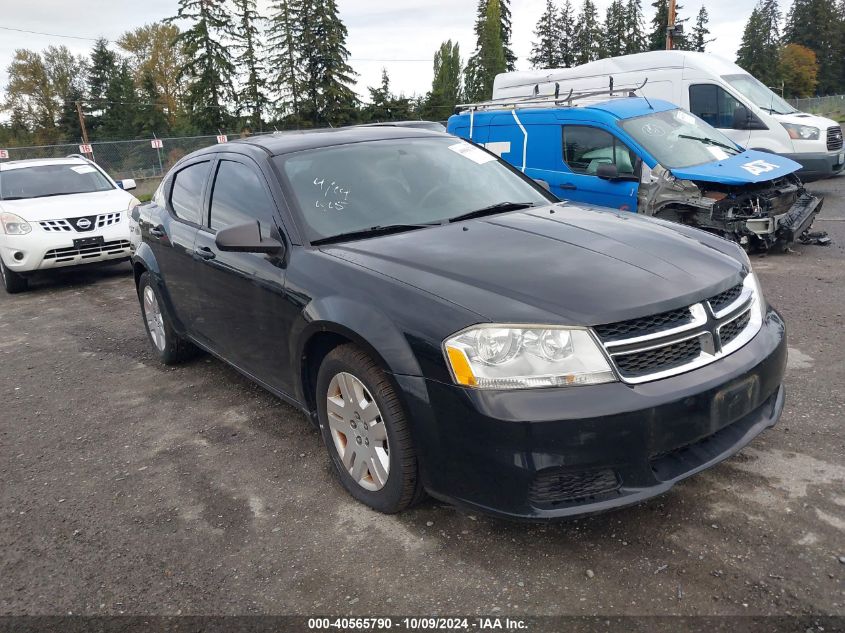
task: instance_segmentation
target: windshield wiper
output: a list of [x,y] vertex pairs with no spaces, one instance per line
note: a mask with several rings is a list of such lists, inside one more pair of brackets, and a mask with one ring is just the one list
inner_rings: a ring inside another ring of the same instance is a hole
[[677,137],[686,139],[695,140],[707,144],[720,147],[734,152],[738,154],[741,152],[735,147],[725,144],[715,140],[708,137],[700,137],[689,135],[681,134]]
[[495,204],[462,214],[448,219],[450,223],[501,213],[503,212],[523,209],[538,206],[534,203],[528,202],[512,202],[508,201]]
[[420,224],[399,224],[379,225],[368,228],[343,233],[314,240],[310,240],[312,245],[319,245],[365,238],[396,233],[430,227],[439,225],[441,223],[424,223]]

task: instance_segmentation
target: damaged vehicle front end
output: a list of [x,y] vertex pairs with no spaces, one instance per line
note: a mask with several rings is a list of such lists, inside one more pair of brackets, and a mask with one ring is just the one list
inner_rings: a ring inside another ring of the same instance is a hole
[[622,121],[621,125],[644,150],[653,157],[654,167],[643,161],[637,197],[639,213],[707,230],[735,241],[750,250],[766,250],[791,244],[808,232],[823,203],[823,198],[807,191],[795,173],[801,168],[800,164],[781,156],[755,151],[743,150],[718,131],[686,111],[678,109],[652,113]]

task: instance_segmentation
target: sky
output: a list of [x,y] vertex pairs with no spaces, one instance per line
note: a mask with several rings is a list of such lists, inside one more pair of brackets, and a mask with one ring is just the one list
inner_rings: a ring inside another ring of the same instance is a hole
[[[350,63],[358,74],[356,90],[366,100],[368,96],[367,87],[379,85],[382,68],[386,68],[390,76],[392,92],[409,96],[426,94],[431,85],[433,56],[442,41],[450,39],[459,41],[464,60],[470,55],[474,46],[473,28],[478,0],[338,0],[340,14],[349,31],[347,43],[351,56]],[[125,31],[175,14],[178,0],[75,0],[0,0],[0,27],[37,31],[54,35],[40,35],[0,29],[0,87],[4,92],[8,81],[7,69],[17,48],[40,50],[52,44],[64,44],[77,54],[88,54],[95,38],[101,36],[114,41]],[[710,17],[711,36],[718,39],[707,47],[709,52],[734,60],[743,29],[756,0],[707,0],[706,4]],[[545,0],[511,0],[513,19],[512,47],[518,57],[517,70],[527,69],[535,26],[545,7]],[[703,0],[686,0],[679,17],[689,17],[688,31]],[[611,0],[596,0],[601,16]],[[269,0],[259,0],[259,7],[266,16]],[[643,0],[648,21],[651,17],[650,0]],[[55,35],[72,36],[92,39],[74,39]],[[573,0],[573,5],[579,9],[581,0]]]

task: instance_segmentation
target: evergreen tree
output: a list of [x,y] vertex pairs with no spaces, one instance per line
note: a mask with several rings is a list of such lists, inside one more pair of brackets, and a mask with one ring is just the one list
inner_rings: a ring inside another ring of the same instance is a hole
[[347,29],[339,16],[336,0],[304,0],[300,17],[302,32],[300,41],[305,92],[303,110],[307,119],[316,125],[322,124],[339,125],[353,122],[357,114],[358,99],[351,86],[355,73],[348,63],[349,53],[346,47]]
[[263,26],[264,18],[257,12],[255,0],[235,0],[235,16],[238,26],[233,35],[234,41],[233,50],[236,56],[234,61],[241,77],[241,86],[237,96],[239,111],[245,111],[249,113],[246,123],[248,127],[255,131],[263,130],[263,115],[267,108],[268,102],[265,92],[264,70],[261,58],[260,42],[261,32],[259,27]]
[[575,65],[576,53],[574,42],[576,30],[574,12],[572,7],[571,0],[565,0],[564,4],[560,11],[559,19],[561,38],[559,44],[559,55],[561,63],[561,67],[571,67]]
[[691,36],[688,39],[689,50],[701,52],[705,52],[706,45],[716,40],[713,38],[707,38],[710,33],[708,28],[709,16],[706,7],[702,6],[697,15],[695,24],[692,30]]
[[428,119],[443,120],[452,114],[461,97],[461,84],[462,62],[458,43],[449,40],[441,44],[434,57],[434,77],[431,90],[421,108],[424,117]]
[[629,28],[627,8],[622,0],[612,0],[607,9],[600,53],[601,57],[614,57],[619,56],[625,53],[626,45],[626,38]]
[[139,103],[137,108],[136,121],[136,134],[145,137],[154,136],[164,136],[170,133],[170,118],[164,113],[165,101],[152,72],[145,72],[142,77],[137,91]]
[[599,59],[601,51],[601,46],[603,37],[601,25],[596,7],[592,0],[584,0],[583,6],[576,23],[574,36],[576,64],[582,64]]
[[486,15],[483,22],[483,29],[480,36],[478,48],[470,59],[465,70],[465,87],[468,99],[475,101],[489,99],[492,94],[493,85],[496,75],[507,71],[507,60],[502,37],[500,0],[481,0],[486,2]]
[[89,98],[86,103],[88,107],[89,119],[86,123],[92,132],[96,130],[100,123],[101,116],[106,107],[104,102],[107,89],[118,67],[118,55],[109,49],[107,40],[100,38],[95,43],[90,56],[90,65],[87,80],[87,85]]
[[82,92],[79,88],[73,87],[67,95],[60,114],[58,125],[64,140],[69,143],[82,143],[82,132],[76,105],[77,101],[83,102],[84,96]]
[[745,27],[737,56],[737,64],[766,85],[776,85],[780,83],[779,74],[780,41],[779,26],[781,15],[777,0],[760,0],[754,8]]
[[301,0],[280,0],[271,6],[273,10],[268,31],[269,65],[271,69],[270,85],[275,96],[276,113],[292,122],[299,122],[303,83],[300,40],[302,33],[301,25],[302,5]]
[[[511,48],[512,26],[512,17],[510,7],[510,0],[499,0],[499,9],[500,37],[504,50],[506,61],[506,70],[511,71],[515,70],[516,57]],[[477,11],[477,16],[474,31],[476,38],[476,49],[480,48],[482,38],[488,14],[488,8],[489,0],[479,0]]]
[[368,122],[372,121],[376,122],[406,120],[411,117],[411,101],[403,96],[394,96],[390,89],[390,82],[387,70],[383,68],[381,85],[377,88],[369,87],[370,103],[364,109],[363,113],[364,120]]
[[[655,9],[655,15],[651,21],[652,29],[648,37],[648,50],[665,50],[669,13],[669,7],[668,0],[656,0],[651,4]],[[673,38],[673,49],[686,49],[685,36]],[[675,11],[675,24],[681,24],[680,11],[684,8],[678,4]]]
[[134,138],[136,134],[135,124],[137,117],[138,100],[131,71],[127,62],[122,60],[112,78],[105,94],[107,106],[102,115],[101,124],[96,136],[101,139],[123,139]]
[[184,100],[189,115],[198,132],[212,132],[225,127],[230,119],[226,106],[234,99],[233,81],[235,74],[234,64],[224,40],[231,37],[233,29],[231,15],[227,12],[224,0],[179,0],[178,14],[168,21],[183,20],[191,21],[191,25],[177,36],[176,42],[184,47],[185,62],[180,71],[181,78],[187,82]]
[[648,50],[647,39],[645,33],[644,21],[643,17],[641,0],[628,0],[626,8],[626,29],[624,53],[629,54],[639,53]]
[[844,87],[840,83],[843,70],[843,53],[841,17],[833,0],[795,0],[788,14],[784,31],[784,39],[786,43],[799,44],[815,52],[819,66],[817,91],[822,94],[832,94]]
[[562,24],[559,18],[559,14],[553,0],[546,0],[546,7],[537,24],[535,31],[535,39],[529,61],[533,67],[543,69],[563,67],[561,56]]

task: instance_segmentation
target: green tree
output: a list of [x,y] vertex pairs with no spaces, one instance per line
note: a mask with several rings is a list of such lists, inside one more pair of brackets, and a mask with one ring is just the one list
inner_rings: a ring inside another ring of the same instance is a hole
[[357,115],[358,99],[351,85],[356,74],[348,63],[349,52],[346,46],[347,28],[340,18],[336,0],[304,0],[300,15],[302,64],[304,80],[304,112],[306,119],[315,125],[329,124],[334,126],[355,122]]
[[137,89],[139,103],[137,108],[136,121],[136,133],[140,136],[149,137],[154,135],[159,136],[165,136],[171,132],[171,120],[162,106],[163,97],[159,90],[159,85],[150,71],[143,75]]
[[424,118],[436,120],[443,120],[452,114],[461,97],[461,85],[462,63],[459,44],[449,40],[442,43],[434,58],[434,77],[431,91],[427,96],[421,108]]
[[[655,10],[655,14],[651,22],[652,29],[648,37],[648,50],[664,50],[666,46],[666,36],[667,32],[669,11],[668,0],[655,0],[652,4]],[[673,38],[673,48],[678,49],[686,49],[685,36]],[[675,24],[681,24],[680,11],[684,8],[678,4],[675,11]]]
[[824,94],[832,94],[844,88],[841,84],[843,69],[843,54],[845,50],[842,39],[842,18],[833,0],[795,0],[788,14],[784,31],[784,42],[803,45],[815,53],[819,66],[817,92]]
[[241,86],[237,96],[239,111],[248,111],[247,126],[254,130],[263,130],[263,115],[269,105],[265,90],[265,72],[261,58],[260,41],[264,18],[257,12],[255,0],[235,0],[235,17],[238,23],[238,27],[233,34],[234,43],[232,48],[236,55],[234,60],[241,77]]
[[534,68],[546,69],[563,67],[563,62],[561,58],[562,24],[557,8],[553,0],[546,0],[546,7],[536,26],[535,33],[535,39],[529,61]]
[[783,82],[784,95],[788,97],[808,97],[814,93],[817,81],[818,65],[815,53],[809,48],[796,44],[788,44],[782,48],[780,56],[780,72]]
[[707,44],[712,43],[716,38],[707,38],[710,33],[708,28],[709,16],[706,9],[703,5],[697,14],[696,21],[691,34],[687,42],[689,46],[689,50],[701,52],[705,52]]
[[118,46],[128,54],[128,58],[136,83],[142,93],[157,94],[156,103],[160,103],[160,111],[167,118],[168,128],[173,126],[179,113],[184,90],[180,80],[180,73],[186,62],[183,48],[177,41],[179,34],[179,28],[172,24],[157,22],[125,32],[117,41]]
[[601,57],[615,57],[624,54],[626,50],[626,43],[629,26],[627,8],[622,0],[612,0],[607,9],[606,16],[601,44]]
[[486,0],[486,13],[478,47],[469,61],[465,70],[465,85],[468,99],[478,101],[491,98],[493,86],[496,75],[507,71],[507,60],[502,39],[500,0]]
[[[76,102],[84,102],[84,93],[77,87],[72,87],[67,96],[67,100],[63,103],[58,122],[58,126],[61,132],[62,140],[72,143],[81,143],[83,139],[81,126],[76,106]],[[89,122],[86,121],[86,128]]]
[[[510,0],[498,0],[499,4],[499,13],[500,37],[504,50],[507,71],[511,71],[515,70],[515,63],[517,59],[511,48],[512,28],[512,16],[510,8]],[[479,0],[477,8],[477,16],[474,31],[476,38],[476,48],[480,48],[481,41],[487,21],[489,0]]]
[[603,35],[601,25],[596,7],[592,0],[584,0],[581,12],[577,18],[574,35],[576,64],[583,64],[600,58]]
[[233,27],[224,0],[179,0],[178,14],[168,21],[185,20],[191,25],[177,36],[176,43],[184,47],[185,60],[180,72],[180,78],[187,82],[184,98],[187,113],[198,132],[208,133],[225,127],[231,119],[226,107],[234,98],[233,82],[235,70],[231,55],[224,41],[231,38]]
[[129,64],[125,60],[120,62],[108,85],[105,96],[106,107],[103,112],[100,125],[97,131],[97,138],[102,139],[116,140],[134,138],[136,134],[136,124],[138,113],[138,97]]
[[639,53],[648,50],[648,43],[645,31],[641,0],[628,0],[626,7],[626,29],[624,53],[629,54]]
[[777,0],[760,0],[752,12],[745,26],[740,46],[738,50],[736,63],[749,73],[769,86],[779,84],[780,80],[779,60],[780,56],[780,41],[779,26],[781,15]]
[[560,11],[559,18],[561,37],[559,44],[559,54],[561,63],[561,67],[571,67],[575,65],[576,53],[574,42],[576,29],[574,12],[572,7],[571,0],[565,0],[565,1]]
[[380,87],[369,87],[370,103],[364,108],[362,114],[365,122],[375,122],[408,120],[411,116],[412,107],[410,99],[394,95],[390,89],[390,80],[386,69],[383,69]]
[[106,106],[104,102],[106,92],[118,65],[117,54],[109,49],[107,40],[100,38],[95,43],[90,56],[90,63],[87,80],[88,96],[87,104],[92,114],[91,128],[95,129],[98,124],[99,117]]
[[275,110],[277,115],[295,123],[299,121],[303,86],[302,58],[303,54],[300,44],[302,32],[302,17],[302,3],[298,0],[280,0],[271,6],[272,11],[268,31],[269,64],[270,72],[269,85],[275,97]]

